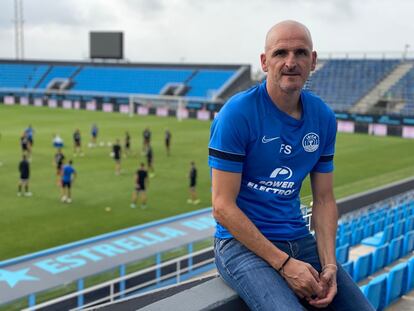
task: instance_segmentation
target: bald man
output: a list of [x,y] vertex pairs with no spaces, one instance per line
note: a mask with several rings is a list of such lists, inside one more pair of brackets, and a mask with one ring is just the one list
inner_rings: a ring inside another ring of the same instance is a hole
[[[261,84],[234,96],[226,103],[212,124],[209,147],[209,164],[212,169],[212,192],[213,214],[217,222],[215,237],[216,265],[221,276],[236,291],[252,310],[282,310],[291,311],[307,309],[344,310],[374,310],[357,286],[336,261],[335,254],[335,245],[337,222],[337,209],[333,192],[333,162],[336,133],[336,122],[334,113],[320,98],[302,89],[311,71],[315,69],[317,55],[313,48],[311,34],[305,26],[295,21],[284,21],[272,27],[267,34],[264,51],[260,56],[262,70],[267,73],[267,80]],[[303,180],[310,173],[313,198],[313,221],[316,237],[309,232],[300,210],[300,191]]]

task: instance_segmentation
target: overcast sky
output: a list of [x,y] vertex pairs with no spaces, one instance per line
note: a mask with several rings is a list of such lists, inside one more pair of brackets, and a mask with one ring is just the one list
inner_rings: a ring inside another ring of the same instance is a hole
[[[23,0],[25,25],[24,29],[25,41],[25,57],[30,59],[83,60],[89,57],[88,32],[92,30],[124,32],[124,54],[127,59],[136,62],[185,62],[208,63],[249,63],[257,69],[266,31],[276,22],[287,19],[295,19],[308,26],[313,36],[314,46],[321,56],[329,52],[397,52],[401,55],[405,45],[409,43],[414,51],[414,1],[408,0]],[[14,58],[14,0],[0,0],[0,58]]]

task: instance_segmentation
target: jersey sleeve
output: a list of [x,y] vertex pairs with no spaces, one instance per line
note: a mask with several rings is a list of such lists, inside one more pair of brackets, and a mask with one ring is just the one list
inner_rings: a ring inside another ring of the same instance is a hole
[[213,122],[211,128],[209,147],[209,166],[216,169],[230,172],[241,173],[243,168],[243,164],[245,157],[249,134],[247,121],[245,117],[233,107],[224,107]]
[[334,169],[334,162],[333,162],[335,150],[336,135],[337,129],[337,125],[335,116],[333,112],[331,112],[329,117],[327,130],[326,135],[326,141],[319,159],[315,166],[313,167],[312,172],[327,173],[331,173]]

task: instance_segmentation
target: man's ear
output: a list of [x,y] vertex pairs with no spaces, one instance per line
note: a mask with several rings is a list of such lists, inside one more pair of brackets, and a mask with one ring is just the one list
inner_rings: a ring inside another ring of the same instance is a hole
[[317,57],[317,53],[318,52],[314,51],[312,53],[312,60],[311,71],[314,71],[316,67]]
[[266,57],[265,53],[263,53],[260,55],[261,67],[264,72],[267,72],[268,70],[266,59]]

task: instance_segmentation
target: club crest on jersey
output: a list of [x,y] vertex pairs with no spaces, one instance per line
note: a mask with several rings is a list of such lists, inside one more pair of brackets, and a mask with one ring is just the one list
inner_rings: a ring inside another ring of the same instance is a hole
[[311,132],[309,133],[308,133],[303,137],[302,144],[303,147],[306,152],[312,152],[316,151],[319,147],[319,136],[315,133]]

